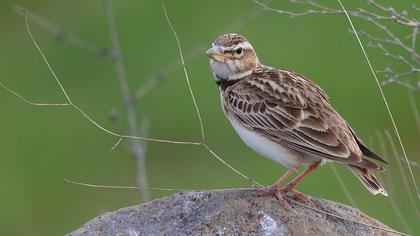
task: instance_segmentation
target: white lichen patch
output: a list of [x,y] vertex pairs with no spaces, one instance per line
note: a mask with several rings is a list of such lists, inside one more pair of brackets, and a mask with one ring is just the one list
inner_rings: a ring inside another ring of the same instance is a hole
[[226,227],[222,227],[224,228],[219,228],[217,231],[216,235],[221,236],[225,235],[225,233]]
[[283,236],[284,234],[284,229],[282,225],[279,226],[276,221],[267,214],[264,212],[260,212],[261,217],[260,219],[260,223],[262,230],[262,235],[267,236],[275,235],[278,236]]
[[127,231],[127,234],[125,235],[132,236],[138,236],[141,234],[135,230],[131,228],[130,227]]

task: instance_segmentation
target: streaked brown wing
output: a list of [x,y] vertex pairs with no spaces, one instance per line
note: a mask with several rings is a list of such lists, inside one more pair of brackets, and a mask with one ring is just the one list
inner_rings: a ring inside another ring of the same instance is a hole
[[363,154],[363,155],[371,158],[386,164],[390,164],[388,162],[379,156],[368,148],[358,136],[357,138],[357,136],[351,127],[348,124],[348,128],[352,131],[351,132]]
[[351,164],[361,164],[363,155],[358,145],[346,123],[329,104],[327,95],[316,85],[311,81],[291,72],[267,68],[261,68],[248,77],[228,88],[224,94],[224,106],[227,114],[235,117],[245,126],[262,134],[271,140],[286,146],[292,149],[322,157]]

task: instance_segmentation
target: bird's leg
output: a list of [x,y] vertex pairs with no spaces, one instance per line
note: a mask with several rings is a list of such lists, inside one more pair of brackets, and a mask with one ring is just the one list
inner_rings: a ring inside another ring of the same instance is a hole
[[308,174],[320,166],[321,162],[322,161],[317,161],[310,165],[294,179],[285,187],[280,190],[281,191],[284,193],[292,192],[293,194],[293,191],[297,192],[298,194],[303,195],[299,192],[298,192],[295,190],[294,189],[297,184],[302,181],[303,178]]
[[298,167],[299,166],[296,166],[289,168],[286,173],[281,176],[274,184],[269,187],[269,190],[278,189],[278,186],[282,185],[290,176],[291,175],[296,171],[297,171]]
[[293,195],[302,201],[306,202],[310,200],[311,198],[311,197],[307,195],[302,193],[295,189],[291,189],[290,192],[294,194]]
[[298,166],[294,166],[296,167],[289,168],[286,173],[281,176],[275,183],[265,188],[257,188],[257,189],[261,194],[262,195],[270,194],[274,194],[274,192],[279,191],[278,186],[284,183],[290,176],[291,175],[297,170]]
[[263,195],[270,194],[274,195],[281,205],[286,209],[291,209],[290,205],[285,201],[284,196],[285,194],[277,187],[280,185],[284,183],[290,176],[291,175],[297,170],[298,166],[294,166],[296,167],[289,168],[286,173],[281,176],[274,184],[265,188],[259,189],[257,189],[258,193],[258,195]]

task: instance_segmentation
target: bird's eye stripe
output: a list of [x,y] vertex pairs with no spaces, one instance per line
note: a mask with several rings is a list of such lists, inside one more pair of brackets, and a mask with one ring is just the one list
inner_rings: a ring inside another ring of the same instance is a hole
[[244,53],[243,52],[243,48],[240,47],[234,51],[238,54]]
[[240,47],[240,48],[233,50],[226,50],[222,51],[226,54],[228,53],[230,54],[234,54],[234,53],[238,54],[242,54],[246,49],[244,49]]

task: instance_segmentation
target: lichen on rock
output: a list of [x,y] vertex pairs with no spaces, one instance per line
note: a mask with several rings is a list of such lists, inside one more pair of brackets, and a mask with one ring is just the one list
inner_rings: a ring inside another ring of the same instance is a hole
[[[354,236],[375,235],[398,235],[378,228],[377,227],[391,229],[378,221],[367,216],[357,209],[331,201],[313,198],[310,202],[305,203],[315,208],[344,217],[353,221],[340,219],[291,202],[292,210],[284,210],[272,196],[258,197],[253,195],[251,190],[228,190],[230,191],[188,192],[182,192],[147,203],[120,209],[113,212],[106,213],[93,219],[69,235],[75,236],[84,235],[167,235],[308,235],[350,235]],[[366,226],[355,222],[362,222],[375,227]]]

